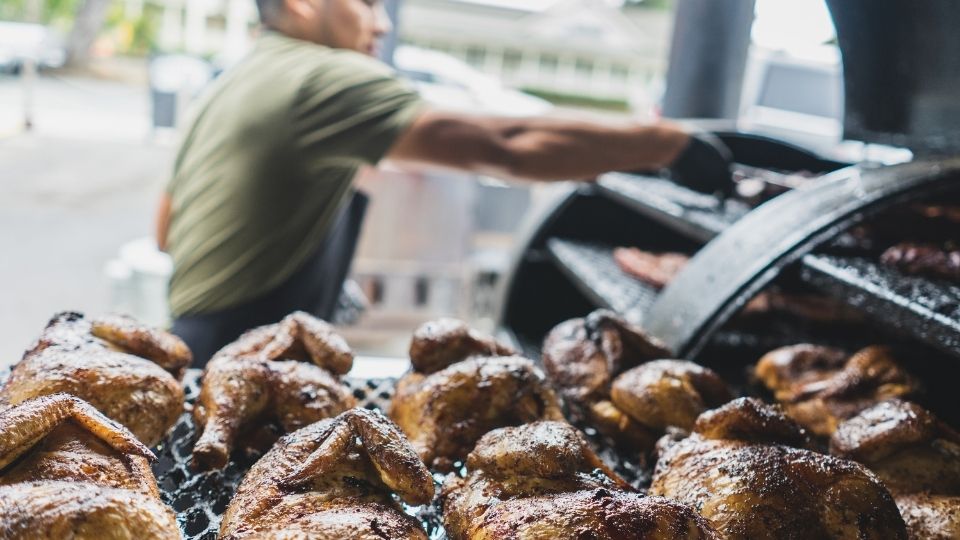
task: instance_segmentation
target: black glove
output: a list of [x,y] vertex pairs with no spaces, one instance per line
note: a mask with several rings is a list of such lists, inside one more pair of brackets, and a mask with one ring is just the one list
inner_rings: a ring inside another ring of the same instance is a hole
[[700,192],[713,194],[718,192],[724,195],[732,193],[735,186],[731,171],[732,153],[718,137],[704,132],[690,133],[690,141],[674,162],[668,166],[672,178],[676,183]]

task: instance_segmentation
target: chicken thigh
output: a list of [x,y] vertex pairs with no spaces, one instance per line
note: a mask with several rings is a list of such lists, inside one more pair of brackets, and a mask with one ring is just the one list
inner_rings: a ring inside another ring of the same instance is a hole
[[521,426],[497,429],[483,436],[467,459],[468,474],[464,479],[450,474],[442,489],[445,529],[451,540],[510,540],[531,539],[574,540],[584,538],[596,540],[629,538],[638,540],[669,539],[720,539],[708,523],[692,509],[663,498],[642,496],[609,469],[591,449],[581,433],[564,422],[541,421]]
[[407,504],[418,505],[429,503],[434,497],[433,478],[394,424],[378,413],[359,408],[350,410],[334,418],[320,421],[283,437],[245,476],[221,523],[220,538],[234,540],[248,538],[267,539],[310,538],[320,540],[427,540],[426,535],[416,520],[405,514],[389,493],[394,492]]
[[286,432],[293,431],[322,419],[333,417],[355,406],[356,400],[338,378],[352,367],[353,356],[347,344],[330,325],[303,312],[295,312],[279,323],[251,330],[215,354],[204,371],[200,393],[193,417],[203,432],[193,450],[194,461],[203,468],[221,468],[226,465],[237,438],[246,427],[276,420]]
[[806,432],[777,409],[752,398],[741,398],[699,416],[691,436],[677,440],[666,436],[660,443],[660,458],[656,465],[650,493],[674,499],[698,509],[727,540],[811,540],[834,539],[841,540],[906,539],[905,526],[892,497],[876,476],[859,464],[796,447],[807,444]]

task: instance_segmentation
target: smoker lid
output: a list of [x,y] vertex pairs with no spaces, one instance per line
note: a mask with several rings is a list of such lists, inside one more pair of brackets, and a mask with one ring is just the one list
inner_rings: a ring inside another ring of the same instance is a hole
[[846,103],[844,124],[845,138],[910,148],[917,155],[960,155],[960,31],[960,3],[953,0],[827,0],[834,22],[843,59]]

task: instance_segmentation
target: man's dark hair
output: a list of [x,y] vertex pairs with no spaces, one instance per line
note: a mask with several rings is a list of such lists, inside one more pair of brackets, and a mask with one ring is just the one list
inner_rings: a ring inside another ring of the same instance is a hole
[[283,0],[256,0],[256,4],[259,12],[261,22],[266,25],[269,25],[277,20],[283,9]]

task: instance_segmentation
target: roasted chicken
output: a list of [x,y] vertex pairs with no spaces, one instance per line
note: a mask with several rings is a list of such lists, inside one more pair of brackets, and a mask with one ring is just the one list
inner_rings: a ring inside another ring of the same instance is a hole
[[562,422],[541,421],[521,426],[497,429],[483,436],[467,459],[468,474],[465,478],[449,475],[442,490],[445,529],[451,540],[589,539],[720,539],[705,520],[690,508],[659,497],[645,497],[637,493],[603,463],[576,429]]
[[659,358],[669,358],[673,355],[661,344],[637,328],[607,311],[599,310],[582,319],[573,319],[556,326],[546,338],[543,349],[543,359],[548,375],[566,399],[576,420],[585,421],[622,444],[635,449],[649,450],[668,426],[690,428],[698,415],[708,408],[718,406],[733,398],[729,389],[716,373],[693,363],[679,360],[653,360]]
[[88,403],[67,394],[54,394],[27,400],[0,412],[0,537],[8,540],[27,539],[111,539],[164,540],[181,538],[174,512],[162,503],[149,463],[154,456],[131,432],[104,416]]
[[37,341],[14,367],[7,381],[0,390],[0,401],[16,406],[32,398],[63,392],[83,399],[110,418],[122,424],[148,446],[156,445],[179,417],[183,410],[184,392],[174,375],[179,376],[191,360],[191,354],[183,342],[173,335],[146,327],[127,317],[114,316],[89,320],[79,313],[59,313],[52,319]]
[[413,369],[422,374],[429,374],[471,357],[512,356],[518,353],[510,347],[498,342],[493,338],[470,328],[464,322],[454,319],[442,318],[422,325],[413,333],[409,354]]
[[391,496],[392,491],[410,505],[427,504],[434,498],[433,478],[394,424],[378,413],[359,408],[350,410],[332,419],[322,420],[283,437],[245,476],[221,523],[220,538],[233,540],[246,538],[273,539],[311,538],[321,540],[383,540],[428,539],[416,520],[405,514]]
[[409,373],[399,380],[390,407],[390,416],[404,432],[423,461],[432,467],[442,470],[449,470],[455,462],[463,460],[481,436],[495,428],[521,424],[542,419],[562,420],[563,416],[557,397],[547,383],[543,374],[531,361],[520,357],[479,357],[458,362],[447,368],[427,375],[416,372]]
[[353,355],[347,344],[330,325],[303,312],[295,312],[279,323],[253,329],[216,353],[204,371],[200,395],[194,410],[194,419],[203,432],[193,451],[194,461],[203,468],[221,468],[226,465],[237,438],[245,428],[276,421],[288,433],[322,419],[333,417],[355,406],[356,400],[338,378],[352,369]]
[[659,445],[659,456],[649,493],[674,499],[698,509],[726,539],[735,540],[906,539],[905,526],[892,497],[875,475],[859,464],[796,447],[808,443],[802,428],[773,407],[751,398],[741,398],[699,416],[691,435],[685,438],[665,437]]
[[905,520],[911,539],[943,540],[960,538],[960,434],[945,424],[929,411],[915,404],[899,400],[890,400],[866,409],[856,416],[840,424],[830,441],[830,450],[832,454],[858,461],[874,471],[893,494]]
[[774,395],[788,415],[814,434],[821,436],[830,436],[842,421],[877,403],[887,399],[913,396],[920,393],[921,386],[918,380],[900,367],[889,348],[878,346],[867,347],[848,357],[843,351],[829,347],[803,344],[774,350],[762,357],[755,369],[756,376]]

